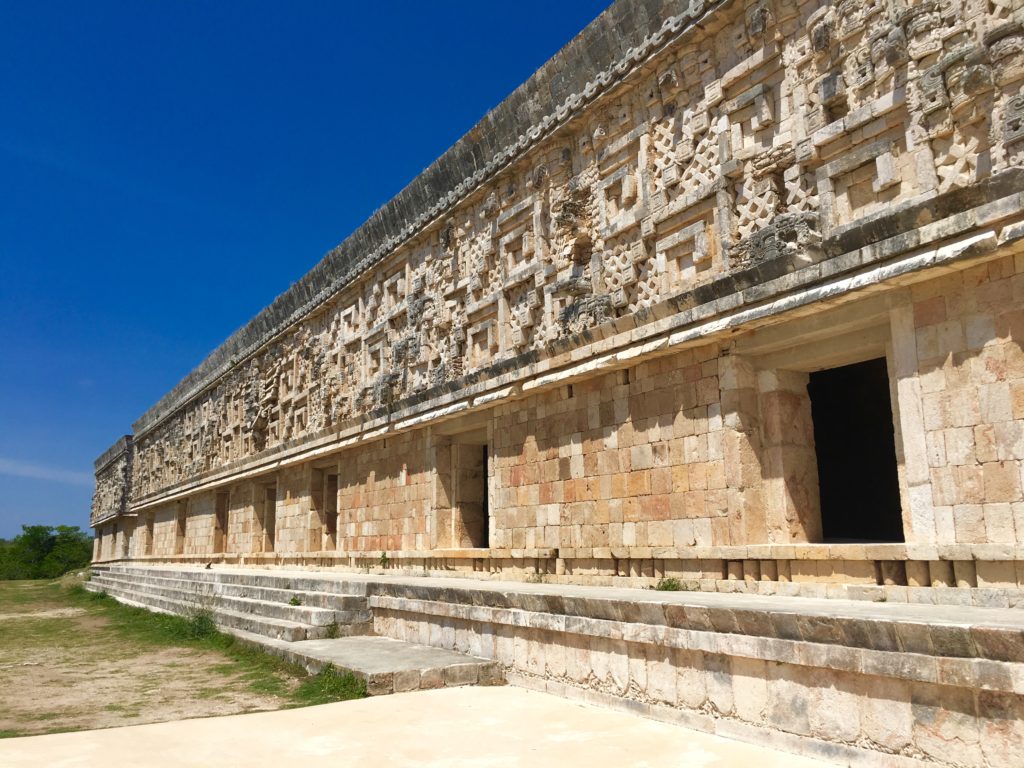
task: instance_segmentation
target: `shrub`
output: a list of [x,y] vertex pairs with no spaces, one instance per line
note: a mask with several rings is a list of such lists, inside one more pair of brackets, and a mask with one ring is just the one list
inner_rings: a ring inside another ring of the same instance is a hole
[[22,533],[9,542],[0,542],[0,579],[49,579],[61,576],[69,571],[87,566],[92,558],[92,540],[89,534],[76,526],[36,526],[22,526]]

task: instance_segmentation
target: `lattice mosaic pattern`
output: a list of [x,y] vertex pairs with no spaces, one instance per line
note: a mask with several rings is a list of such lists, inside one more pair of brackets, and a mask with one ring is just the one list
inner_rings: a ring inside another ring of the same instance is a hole
[[137,435],[132,493],[144,496],[291,441],[331,430],[402,400],[526,352],[544,353],[546,345],[663,302],[737,268],[819,243],[823,237],[902,200],[922,199],[976,183],[1024,157],[1024,33],[1020,0],[900,3],[895,0],[842,0],[835,3],[767,1],[713,11],[713,23],[691,28],[689,6],[608,77],[588,84],[585,94],[553,118],[512,153],[502,150],[503,165],[461,189],[459,203],[447,195],[429,220],[296,324],[244,358],[182,406]]

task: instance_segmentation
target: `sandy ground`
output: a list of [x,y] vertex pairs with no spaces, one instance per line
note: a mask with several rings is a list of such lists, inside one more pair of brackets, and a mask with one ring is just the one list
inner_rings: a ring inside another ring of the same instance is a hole
[[29,618],[35,619],[48,618],[66,618],[84,615],[86,612],[84,608],[58,608],[47,610],[42,610],[19,613],[0,613],[0,622]]
[[60,730],[92,729],[276,709],[286,704],[277,696],[257,694],[238,674],[224,673],[225,658],[220,654],[192,649],[135,645],[107,626],[106,619],[86,609],[54,605],[51,594],[41,592],[38,610],[26,610],[26,603],[0,599],[0,735],[7,736],[44,733]]
[[546,768],[742,768],[812,768],[826,763],[753,745],[737,742],[628,714],[581,705],[554,696],[508,686],[435,689],[269,713],[0,741],[0,763],[7,768],[76,768],[136,766],[151,768],[207,768],[211,766],[244,766],[248,768],[368,766],[427,766],[439,768]]

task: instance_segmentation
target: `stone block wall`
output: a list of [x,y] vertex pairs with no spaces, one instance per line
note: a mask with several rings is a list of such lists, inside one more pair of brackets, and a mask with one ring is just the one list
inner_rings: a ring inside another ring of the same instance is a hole
[[229,498],[227,536],[225,547],[226,553],[249,552],[255,552],[259,544],[258,537],[258,527],[255,519],[254,504],[255,489],[253,483],[245,482],[232,485],[228,487]]
[[166,505],[162,505],[153,510],[154,516],[154,554],[164,556],[173,556],[176,552],[178,503],[172,503]]
[[215,499],[215,495],[212,491],[195,495],[189,499],[185,541],[183,554],[187,556],[208,554],[212,552]]
[[428,463],[428,441],[424,430],[373,442],[365,446],[340,454],[337,470],[339,478],[338,499],[338,549],[342,551],[364,552],[430,549],[429,526],[435,490],[432,468]]
[[282,552],[302,552],[307,551],[311,504],[310,499],[310,469],[306,464],[281,470],[277,475],[277,494],[274,550]]
[[[932,641],[916,635],[925,625],[894,625],[875,620],[869,633],[883,650],[865,651],[846,644],[840,622],[814,620],[788,613],[783,623],[753,608],[751,617],[760,630],[744,627],[717,608],[665,608],[671,626],[703,627],[696,632],[662,627],[657,605],[615,607],[615,596],[574,608],[571,616],[543,614],[544,596],[508,597],[498,609],[485,597],[480,603],[453,605],[444,597],[417,598],[371,596],[376,632],[399,640],[452,649],[500,662],[510,682],[593,703],[623,708],[690,727],[812,754],[845,765],[899,768],[924,765],[1016,768],[1024,758],[1024,702],[1016,663],[961,658],[974,653],[948,644],[970,638],[968,630],[935,629]],[[748,631],[763,632],[765,637],[744,636]]]
[[493,432],[495,436],[492,491],[495,505],[493,547],[512,549],[705,546],[729,543],[729,496],[726,479],[726,432],[723,422],[717,346],[710,345],[576,383],[495,409]]
[[931,484],[936,541],[943,543],[971,543],[1024,544],[1024,496],[1021,489],[1024,452],[1024,256],[1018,254],[912,287],[914,332],[929,477]]

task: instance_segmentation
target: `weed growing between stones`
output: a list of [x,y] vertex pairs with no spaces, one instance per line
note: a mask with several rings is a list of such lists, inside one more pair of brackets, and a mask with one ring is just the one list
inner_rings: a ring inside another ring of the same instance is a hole
[[331,639],[337,639],[340,635],[340,627],[335,617],[330,624],[326,625],[326,638]]
[[293,699],[301,706],[322,704],[366,697],[366,684],[349,672],[336,669],[333,665],[328,665],[320,673],[306,681],[294,692]]
[[185,623],[183,629],[183,634],[186,640],[200,640],[211,637],[219,634],[212,614],[208,611],[199,609],[194,611],[185,618]]
[[679,579],[672,577],[667,577],[665,578],[661,578],[651,589],[658,591],[683,591],[683,585]]
[[302,600],[297,596],[293,596],[289,599],[288,604],[292,606],[302,606]]

